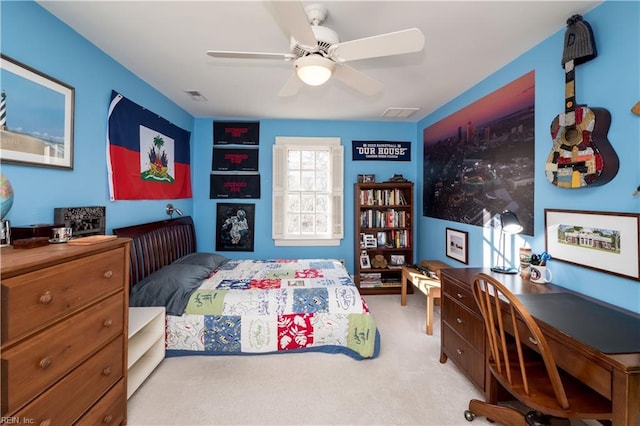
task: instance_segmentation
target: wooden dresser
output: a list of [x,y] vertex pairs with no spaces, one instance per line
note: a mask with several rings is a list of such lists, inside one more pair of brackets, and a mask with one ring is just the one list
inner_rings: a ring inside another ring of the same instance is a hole
[[566,290],[551,284],[543,285],[531,283],[527,280],[523,280],[519,275],[499,274],[491,272],[489,268],[452,268],[441,270],[441,353],[440,362],[444,363],[450,358],[474,384],[482,392],[486,391],[486,383],[489,373],[487,369],[484,327],[483,321],[471,290],[471,284],[475,273],[483,272],[493,276],[509,287],[511,291],[518,294],[557,292]]
[[7,247],[1,248],[1,325],[1,387],[0,392],[1,416],[8,421],[36,425],[68,425],[75,424],[98,425],[117,425],[126,423],[126,397],[128,296],[130,239],[119,238],[114,240],[86,246],[59,244],[23,250]]

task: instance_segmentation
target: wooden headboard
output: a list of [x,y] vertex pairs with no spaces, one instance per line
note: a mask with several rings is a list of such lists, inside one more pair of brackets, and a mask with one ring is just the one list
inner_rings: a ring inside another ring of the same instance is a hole
[[194,224],[190,215],[167,220],[136,225],[113,229],[113,233],[120,237],[132,238],[130,254],[130,285],[133,286],[142,279],[161,268],[186,255],[196,251],[196,241]]

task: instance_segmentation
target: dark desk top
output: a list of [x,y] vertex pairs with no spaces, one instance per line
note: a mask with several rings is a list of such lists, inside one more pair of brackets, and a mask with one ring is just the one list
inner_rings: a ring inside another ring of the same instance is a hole
[[571,337],[604,353],[609,354],[635,353],[640,352],[640,318],[635,317],[592,301],[572,293],[548,293],[544,294],[518,294],[518,298],[535,318],[555,328]]
[[[535,284],[523,279],[518,275],[509,275],[493,273],[487,268],[450,268],[442,270],[442,274],[470,285],[474,274],[483,272],[495,277],[519,298],[536,319],[543,322],[576,340],[588,345],[605,354],[640,354],[640,316],[606,304],[597,302],[558,285],[550,284]],[[640,358],[634,357],[631,363],[635,366],[639,365]]]

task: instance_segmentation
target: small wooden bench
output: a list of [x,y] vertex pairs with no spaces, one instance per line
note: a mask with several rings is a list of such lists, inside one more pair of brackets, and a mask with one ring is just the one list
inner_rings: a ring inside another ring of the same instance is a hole
[[431,261],[422,261],[420,265],[426,267],[430,270],[436,272],[437,278],[428,277],[419,270],[406,265],[402,266],[401,297],[401,306],[406,306],[406,302],[408,282],[410,282],[420,291],[426,296],[427,307],[426,308],[426,335],[433,335],[433,318],[435,299],[441,299],[441,289],[439,277],[439,269],[445,268],[450,266],[441,262]]

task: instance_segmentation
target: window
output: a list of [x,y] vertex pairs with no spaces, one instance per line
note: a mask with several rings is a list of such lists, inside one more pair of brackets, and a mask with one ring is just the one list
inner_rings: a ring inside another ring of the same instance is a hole
[[343,149],[339,138],[277,137],[273,150],[273,204],[272,235],[277,246],[337,246],[343,237]]

